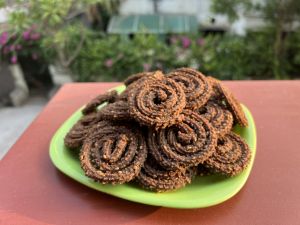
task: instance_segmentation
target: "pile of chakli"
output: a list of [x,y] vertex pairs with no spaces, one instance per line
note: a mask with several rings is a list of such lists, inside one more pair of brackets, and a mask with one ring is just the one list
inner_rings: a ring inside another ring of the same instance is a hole
[[[180,188],[191,182],[194,177],[215,173],[231,176],[237,175],[246,168],[250,161],[250,149],[243,139],[232,131],[233,125],[247,126],[248,122],[240,104],[229,90],[223,86],[219,80],[204,75],[196,70],[188,68],[180,68],[165,74],[159,71],[135,74],[125,80],[126,90],[119,95],[114,90],[98,96],[89,102],[82,111],[83,116],[71,129],[65,137],[65,144],[71,151],[80,148],[80,160],[81,166],[87,176],[103,184],[122,184],[134,180],[144,188],[159,192],[163,192]],[[107,103],[102,107],[98,106]]]

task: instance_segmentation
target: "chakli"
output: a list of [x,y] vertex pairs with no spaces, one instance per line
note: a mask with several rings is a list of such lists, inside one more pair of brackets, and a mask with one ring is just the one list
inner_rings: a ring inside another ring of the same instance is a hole
[[[244,170],[250,162],[251,152],[246,142],[231,130],[235,125],[248,126],[248,121],[239,102],[227,88],[222,85],[220,81],[212,77],[207,77],[196,70],[189,68],[179,68],[165,75],[161,71],[147,72],[131,75],[124,82],[126,89],[123,93],[119,94],[114,90],[98,96],[90,101],[82,110],[83,116],[71,129],[65,137],[65,145],[71,150],[80,148],[80,158],[81,166],[87,176],[103,184],[121,184],[132,181],[138,183],[142,187],[153,191],[162,192],[181,188],[190,183],[195,176],[204,176],[217,173],[227,176],[235,176]],[[105,106],[99,106],[105,102]]]

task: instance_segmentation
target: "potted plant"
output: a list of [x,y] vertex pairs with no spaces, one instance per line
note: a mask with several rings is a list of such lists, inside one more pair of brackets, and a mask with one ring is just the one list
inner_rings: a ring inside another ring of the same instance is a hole
[[[9,33],[8,31],[3,31],[0,36],[1,64],[1,71],[5,71],[6,73],[10,73],[13,79],[14,86],[12,91],[8,94],[13,105],[19,105],[25,101],[29,95],[29,89],[24,77],[23,71],[18,63],[18,55],[22,49],[22,45],[15,43],[17,39],[17,35]],[[8,84],[2,83],[3,86]]]
[[70,0],[63,1],[59,0],[41,1],[30,0],[25,3],[23,2],[15,4],[13,13],[14,17],[19,19],[15,21],[15,27],[28,27],[28,24],[36,23],[37,29],[42,31],[43,37],[40,42],[40,46],[48,62],[52,65],[49,66],[54,84],[60,85],[63,83],[72,81],[72,75],[69,68],[78,55],[90,31],[89,27],[91,27],[94,21],[90,18],[96,18],[101,22],[101,17],[97,16],[97,4],[107,8],[117,1],[101,0],[86,0],[82,1]]

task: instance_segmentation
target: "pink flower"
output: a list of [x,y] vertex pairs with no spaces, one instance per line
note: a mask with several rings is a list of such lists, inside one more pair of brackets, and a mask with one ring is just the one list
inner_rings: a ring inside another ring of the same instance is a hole
[[12,64],[16,64],[17,62],[17,56],[15,55],[13,55],[10,60]]
[[114,63],[112,59],[107,59],[104,64],[106,64],[104,65],[108,68],[111,68],[112,67]]
[[38,33],[34,33],[30,35],[30,39],[33,40],[39,40],[41,35]]
[[5,45],[8,39],[8,32],[3,32],[0,37],[0,43],[1,45]]
[[32,53],[32,58],[33,60],[37,60],[39,58],[37,53]]
[[30,38],[30,31],[28,30],[29,31],[24,31],[22,35],[24,40],[29,40]]
[[150,71],[151,67],[151,65],[147,63],[144,63],[143,66],[143,70],[147,72]]
[[181,38],[182,47],[184,48],[188,48],[191,44],[191,41],[188,37],[184,36]]
[[197,44],[200,46],[202,46],[206,43],[205,42],[204,38],[198,38],[197,40]]

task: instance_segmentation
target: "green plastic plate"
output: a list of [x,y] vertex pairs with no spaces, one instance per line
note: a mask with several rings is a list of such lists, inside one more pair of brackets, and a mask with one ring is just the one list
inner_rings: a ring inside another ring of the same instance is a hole
[[[145,190],[133,183],[129,183],[120,185],[103,185],[96,182],[85,176],[83,171],[80,166],[78,154],[68,150],[64,145],[64,137],[69,130],[79,119],[82,115],[80,109],[73,114],[57,131],[51,140],[50,149],[50,157],[54,165],[62,172],[73,179],[89,187],[102,192],[127,200],[150,205],[177,208],[200,208],[212,206],[223,202],[229,199],[237,193],[244,185],[248,178],[252,168],[256,151],[256,130],[254,120],[249,110],[243,105],[243,109],[250,125],[246,128],[235,126],[234,131],[242,136],[249,145],[252,152],[252,156],[250,164],[247,169],[237,176],[230,178],[218,175],[214,175],[202,177],[196,177],[192,182],[192,183],[181,189],[172,192],[162,193],[156,193]],[[118,92],[122,92],[126,88],[123,86],[119,86],[115,88]]]

